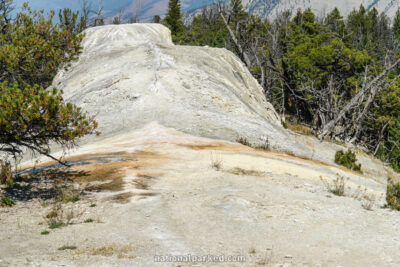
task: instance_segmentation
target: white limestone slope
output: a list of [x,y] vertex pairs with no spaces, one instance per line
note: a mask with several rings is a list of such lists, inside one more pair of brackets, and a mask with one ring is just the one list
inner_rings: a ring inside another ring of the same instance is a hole
[[281,126],[278,117],[271,104],[266,101],[261,87],[238,58],[227,50],[207,47],[175,46],[171,40],[170,32],[166,27],[156,24],[131,24],[127,25],[111,25],[87,29],[83,44],[83,52],[78,60],[66,71],[59,72],[52,85],[63,90],[66,99],[80,106],[90,114],[96,115],[102,136],[106,137],[138,129],[149,123],[154,122],[194,135],[234,141],[239,137],[245,137],[254,142],[261,142],[267,137],[274,146],[303,154],[308,150],[296,144]]

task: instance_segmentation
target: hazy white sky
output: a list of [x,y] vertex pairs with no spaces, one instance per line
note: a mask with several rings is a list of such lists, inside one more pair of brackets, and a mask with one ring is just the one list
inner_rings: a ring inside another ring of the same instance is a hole
[[[70,8],[76,10],[80,9],[80,0],[14,0],[17,8],[22,6],[23,2],[28,2],[31,7],[36,10],[43,9],[47,11],[52,10],[52,9],[56,10],[64,8]],[[125,6],[135,1],[136,0],[103,0],[104,8],[110,10],[114,10]],[[91,0],[93,7],[97,7],[98,0]]]

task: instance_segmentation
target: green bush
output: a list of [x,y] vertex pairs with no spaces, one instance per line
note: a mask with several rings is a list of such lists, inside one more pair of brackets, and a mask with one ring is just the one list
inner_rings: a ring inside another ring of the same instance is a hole
[[58,222],[56,223],[55,221],[53,224],[52,222],[49,226],[49,229],[53,229],[62,228],[60,227],[65,226],[65,224],[63,223]]
[[57,249],[60,250],[74,250],[78,248],[75,246],[63,246]]
[[64,189],[58,186],[55,186],[57,196],[56,197],[57,201],[65,203],[73,202],[74,203],[80,200],[80,192],[79,192],[72,190]]
[[3,205],[11,207],[16,204],[15,203],[11,198],[10,198],[6,196],[1,196],[1,199],[0,204],[3,203]]
[[55,143],[66,149],[72,148],[78,139],[88,134],[94,134],[98,123],[78,107],[65,101],[62,96],[62,92],[50,87],[57,71],[69,67],[71,61],[76,60],[82,49],[81,42],[84,37],[79,31],[71,32],[73,17],[78,15],[67,11],[61,16],[61,24],[53,24],[54,12],[50,12],[47,18],[43,11],[32,11],[26,2],[20,12],[9,18],[7,25],[2,27],[1,19],[4,14],[0,14],[0,152],[17,159],[27,150],[50,157],[54,160],[59,160],[50,155],[50,144]]
[[393,182],[393,180],[389,178],[388,181],[386,195],[386,200],[387,204],[384,206],[395,210],[400,210],[400,183],[396,182],[398,183]]
[[335,163],[336,163],[345,167],[352,170],[356,171],[361,172],[361,164],[356,164],[357,160],[355,152],[349,150],[346,152],[342,151],[344,150],[340,150],[336,152],[335,157]]

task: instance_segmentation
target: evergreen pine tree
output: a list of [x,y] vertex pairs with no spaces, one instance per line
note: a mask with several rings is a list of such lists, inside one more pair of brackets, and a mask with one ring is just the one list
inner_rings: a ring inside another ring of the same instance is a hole
[[398,41],[400,38],[400,10],[397,10],[397,11],[394,18],[393,28],[392,29],[395,36]]
[[65,148],[73,147],[78,139],[87,134],[94,133],[98,123],[88,116],[78,107],[64,100],[60,91],[55,88],[50,88],[51,84],[56,73],[77,57],[81,50],[81,42],[84,35],[78,34],[77,21],[78,13],[74,13],[70,10],[64,10],[60,13],[61,17],[58,25],[52,23],[54,12],[50,13],[47,19],[42,11],[32,11],[26,2],[22,9],[8,25],[0,31],[0,74],[0,135],[0,155],[11,156],[16,160],[28,150],[45,155],[53,159],[59,160],[50,155],[50,144],[58,144]]
[[182,17],[180,9],[180,0],[170,0],[168,6],[168,11],[166,16],[164,20],[165,24],[168,26],[171,31],[172,35],[175,36],[179,34],[182,30],[183,26],[182,20],[181,19]]
[[61,28],[64,28],[72,33],[74,32],[78,33],[84,31],[83,24],[78,21],[79,10],[76,13],[71,11],[73,10],[65,8],[67,9],[65,9],[59,10],[59,24]]
[[330,31],[338,33],[341,38],[342,36],[342,38],[348,34],[343,18],[340,13],[340,12],[336,7],[334,10],[327,15],[324,21],[324,24]]
[[231,5],[232,19],[234,24],[236,25],[236,23],[237,23],[246,16],[246,13],[243,8],[242,1],[243,0],[232,0],[230,4]]
[[160,23],[161,21],[161,19],[159,15],[155,15],[152,20],[152,23]]
[[113,18],[112,24],[119,25],[117,24],[121,24],[121,18],[118,16],[117,16]]

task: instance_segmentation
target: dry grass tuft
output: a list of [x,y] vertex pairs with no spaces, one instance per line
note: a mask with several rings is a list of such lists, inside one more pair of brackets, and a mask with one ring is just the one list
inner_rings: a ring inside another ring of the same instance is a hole
[[113,245],[104,246],[96,248],[91,248],[83,250],[78,251],[78,254],[88,253],[94,256],[98,256],[109,257],[117,256],[118,258],[133,259],[137,257],[133,255],[130,254],[135,251],[136,251],[136,249],[128,245],[123,245],[111,244]]
[[295,123],[285,122],[284,126],[285,128],[295,132],[309,136],[313,136],[314,135],[312,130],[309,126],[297,123]]
[[375,203],[376,199],[375,195],[373,193],[369,194],[367,188],[363,188],[359,185],[351,194],[350,189],[351,191],[351,187],[347,187],[347,189],[346,190],[346,185],[344,177],[339,177],[334,180],[331,184],[321,177],[320,178],[321,180],[329,192],[330,192],[335,195],[340,196],[347,196],[355,199],[359,201],[361,201],[361,205],[364,209],[368,210],[372,210]]
[[244,176],[263,176],[266,174],[263,172],[252,170],[248,170],[240,168],[236,167],[238,168],[230,169],[232,170],[227,170],[227,172],[235,175]]
[[373,195],[364,195],[361,206],[366,210],[371,211],[375,203],[375,195],[371,194]]
[[327,181],[321,177],[320,178],[321,180],[329,192],[330,192],[335,195],[340,196],[345,196],[345,181],[344,177],[339,177],[334,180],[331,185],[328,181]]
[[55,202],[53,205],[52,209],[44,218],[50,229],[54,229],[58,228],[72,224],[76,221],[81,217],[83,212],[76,212],[73,208],[69,208],[67,209],[63,206],[61,202]]
[[254,144],[248,141],[247,138],[244,137],[240,137],[236,139],[237,142],[243,145],[250,147],[254,149],[261,150],[269,151],[271,150],[271,146],[268,137],[263,137],[263,142],[258,144]]
[[220,171],[222,169],[223,161],[221,157],[221,155],[217,154],[218,155],[214,155],[212,152],[210,155],[211,164],[210,162],[211,169],[212,168],[218,171]]

